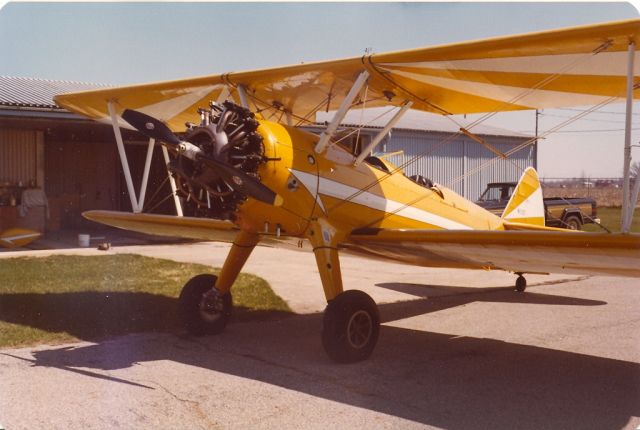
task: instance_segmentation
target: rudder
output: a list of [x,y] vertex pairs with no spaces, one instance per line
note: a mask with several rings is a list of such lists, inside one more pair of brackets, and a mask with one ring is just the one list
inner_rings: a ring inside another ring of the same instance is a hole
[[545,214],[542,190],[541,185],[536,170],[529,166],[523,173],[501,217],[505,221],[543,226],[545,225]]

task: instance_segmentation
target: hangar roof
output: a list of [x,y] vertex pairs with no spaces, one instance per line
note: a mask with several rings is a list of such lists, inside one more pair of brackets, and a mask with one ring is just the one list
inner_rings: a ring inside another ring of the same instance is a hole
[[0,76],[0,106],[53,109],[64,110],[53,102],[54,95],[67,92],[72,92],[105,87],[105,85],[79,82],[51,80],[35,78],[15,77]]

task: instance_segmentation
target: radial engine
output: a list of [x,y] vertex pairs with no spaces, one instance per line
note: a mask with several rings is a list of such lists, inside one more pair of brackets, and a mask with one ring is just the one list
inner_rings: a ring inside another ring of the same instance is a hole
[[[200,148],[203,153],[239,170],[259,181],[258,167],[266,161],[263,138],[257,131],[259,123],[251,111],[226,100],[222,105],[211,103],[208,109],[198,108],[201,120],[200,124],[187,123],[187,131],[182,138]],[[181,156],[169,163],[169,169],[176,181],[177,190],[181,198],[185,215],[198,216],[233,220],[238,206],[246,200],[246,196],[234,190],[217,171],[201,161]]]

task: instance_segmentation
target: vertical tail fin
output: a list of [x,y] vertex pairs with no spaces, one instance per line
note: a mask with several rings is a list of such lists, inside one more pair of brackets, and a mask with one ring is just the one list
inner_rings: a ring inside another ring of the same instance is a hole
[[505,221],[543,226],[545,225],[545,215],[542,191],[541,185],[536,170],[529,166],[524,172],[521,177],[501,217]]

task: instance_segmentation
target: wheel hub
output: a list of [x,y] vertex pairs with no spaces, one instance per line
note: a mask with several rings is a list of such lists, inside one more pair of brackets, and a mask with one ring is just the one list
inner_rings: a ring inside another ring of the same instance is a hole
[[363,310],[359,310],[352,315],[347,326],[347,339],[351,347],[358,349],[365,347],[371,338],[373,331],[373,322],[369,313]]
[[224,312],[224,301],[223,296],[219,293],[217,289],[213,288],[202,295],[202,299],[199,305],[199,312],[202,319],[208,322],[212,322],[220,318]]

